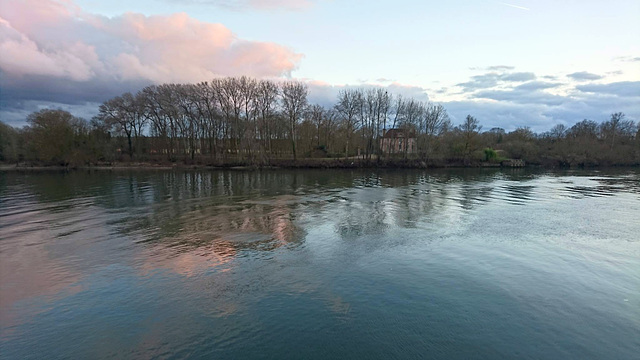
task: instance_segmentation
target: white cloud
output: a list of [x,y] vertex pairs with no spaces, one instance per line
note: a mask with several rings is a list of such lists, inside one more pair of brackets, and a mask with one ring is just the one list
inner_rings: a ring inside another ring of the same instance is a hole
[[640,81],[626,81],[624,82],[617,82],[605,84],[592,84],[580,85],[576,87],[576,89],[583,92],[601,94],[605,94],[614,95],[622,97],[635,97],[640,98]]
[[202,22],[182,13],[163,16],[149,16],[131,13],[111,18],[86,13],[69,2],[58,2],[51,0],[3,0],[0,13],[0,85],[3,91],[2,112],[23,100],[55,101],[67,104],[101,100],[134,89],[143,84],[170,82],[199,82],[222,76],[247,75],[257,77],[288,77],[303,57],[284,46],[269,42],[250,41],[238,38],[231,30],[220,24]]
[[604,76],[587,72],[585,71],[581,71],[583,72],[577,72],[569,74],[566,76],[576,81],[583,81],[598,80],[604,78]]
[[312,7],[317,0],[164,0],[173,3],[206,5],[235,10],[243,10],[247,9],[262,10],[275,10],[279,9],[288,10],[302,10]]
[[306,80],[309,87],[309,102],[321,105],[325,107],[332,107],[336,102],[339,92],[344,89],[356,89],[379,88],[385,89],[391,94],[395,96],[400,95],[404,98],[412,98],[419,101],[428,102],[429,98],[426,89],[421,87],[394,82],[388,85],[368,84],[367,83],[354,85],[333,85],[319,81],[312,81]]
[[[469,82],[456,84],[463,89],[463,92],[471,92],[482,89],[487,89],[492,88],[502,83],[515,83],[528,81],[536,79],[536,75],[531,72],[506,72],[506,66],[505,71],[499,72],[493,72],[472,76]],[[497,68],[504,68],[502,67],[494,67]]]

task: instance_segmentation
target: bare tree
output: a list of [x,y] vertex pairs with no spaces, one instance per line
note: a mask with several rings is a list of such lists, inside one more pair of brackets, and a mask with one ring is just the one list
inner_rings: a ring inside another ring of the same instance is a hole
[[310,107],[309,114],[310,119],[314,125],[316,134],[315,133],[316,146],[320,147],[320,141],[321,137],[320,134],[323,122],[325,117],[324,118],[325,109],[321,106],[316,104]]
[[479,124],[478,120],[471,115],[467,115],[464,122],[460,127],[463,137],[464,144],[463,149],[464,158],[465,162],[469,162],[469,157],[474,148],[475,143],[475,139],[482,127]]
[[300,82],[289,81],[282,84],[282,100],[283,112],[288,121],[288,128],[294,159],[297,160],[296,145],[296,134],[297,126],[307,106],[308,86]]
[[238,84],[242,103],[243,121],[243,131],[240,135],[242,136],[241,139],[244,143],[243,149],[244,147],[251,159],[257,150],[259,150],[259,146],[256,140],[258,139],[257,106],[256,99],[258,88],[258,83],[255,79],[243,76],[238,79]]
[[610,120],[606,121],[600,126],[603,137],[610,141],[610,149],[614,148],[616,138],[623,133],[628,132],[629,124],[630,122],[624,120],[625,115],[621,112],[611,114]]
[[[397,95],[393,101],[393,105],[391,109],[392,116],[390,120],[391,125],[391,129],[395,129],[402,121],[405,112],[406,106],[406,102],[401,95]],[[391,146],[389,146],[387,155],[391,155]],[[385,130],[386,128],[386,121],[385,123]]]
[[338,115],[335,109],[329,109],[324,111],[324,120],[323,120],[325,131],[324,136],[325,134],[325,140],[324,142],[327,147],[327,150],[332,150],[335,142],[334,137],[336,130],[337,121]]
[[195,159],[195,154],[197,150],[197,146],[201,125],[203,122],[203,114],[198,105],[200,100],[198,93],[198,88],[196,85],[186,84],[177,86],[178,103],[180,110],[179,122],[181,130],[181,134],[187,144],[186,149],[190,156],[191,160]]
[[241,92],[241,87],[239,79],[235,78],[224,78],[214,82],[219,102],[225,118],[225,133],[232,144],[233,142],[233,151],[237,154],[239,154],[239,144],[240,136],[244,133],[241,121],[241,115],[243,108],[243,96]]
[[217,140],[219,132],[221,115],[219,110],[217,107],[217,95],[214,87],[207,82],[203,82],[196,85],[193,90],[194,90],[195,101],[194,105],[198,112],[201,120],[200,125],[200,130],[201,148],[204,149],[206,144],[207,144],[209,155],[215,158],[217,154]]
[[133,150],[132,137],[134,133],[136,124],[135,120],[138,115],[135,111],[138,110],[134,104],[134,98],[132,94],[128,92],[120,96],[108,100],[99,107],[99,118],[117,131],[125,134],[127,138],[128,150],[130,158],[133,158]]
[[562,139],[566,136],[567,130],[565,125],[561,124],[556,124],[549,132],[549,136],[552,140],[556,141]]
[[166,151],[168,158],[172,158],[173,148],[174,130],[173,120],[171,113],[173,90],[169,85],[162,85],[158,86],[151,86],[144,88],[141,92],[140,100],[143,104],[143,108],[147,118],[151,121],[151,132],[157,136],[162,145],[161,151]]
[[[242,77],[217,79],[196,84],[166,84],[146,87],[136,94],[126,93],[104,102],[90,126],[82,120],[63,120],[71,115],[53,112],[37,112],[30,118],[31,126],[21,130],[13,131],[0,123],[0,156],[15,160],[20,158],[81,164],[93,160],[113,159],[123,148],[131,159],[136,154],[166,154],[172,162],[178,156],[194,159],[200,154],[211,154],[212,158],[235,156],[234,160],[267,161],[271,155],[291,153],[297,161],[301,149],[311,153],[314,147],[325,145],[334,152],[343,151],[348,157],[356,146],[369,159],[377,152],[379,158],[383,156],[380,137],[387,129],[403,129],[408,136],[402,139],[404,156],[411,150],[411,134],[417,134],[417,151],[428,164],[435,154],[441,155],[444,162],[463,159],[469,165],[471,155],[482,145],[502,150],[502,156],[525,159],[529,162],[559,165],[631,165],[640,162],[640,124],[625,119],[623,113],[614,113],[609,120],[599,123],[589,120],[579,122],[568,129],[561,124],[540,136],[526,127],[507,133],[498,127],[483,133],[477,119],[469,115],[462,124],[453,129],[444,106],[391,95],[383,88],[340,90],[336,105],[328,110],[316,105],[307,111],[307,86],[298,82],[287,82],[279,86],[271,81]],[[49,135],[55,132],[67,142],[54,142]],[[20,137],[19,141],[7,140],[7,133],[11,137]],[[389,154],[399,146],[388,146]]]
[[388,118],[391,106],[391,97],[387,91],[380,88],[376,90],[376,95],[377,105],[376,109],[375,134],[375,143],[378,147],[378,159],[380,158],[381,152],[381,148],[379,145],[379,139],[382,132],[381,125],[383,130],[386,126],[387,118]]
[[338,97],[338,101],[335,107],[336,110],[341,117],[346,131],[346,138],[345,157],[349,157],[349,148],[351,137],[356,127],[359,113],[360,113],[362,100],[362,91],[350,89],[340,90]]
[[432,153],[433,144],[436,137],[442,132],[445,125],[450,120],[444,107],[440,104],[427,104],[424,114],[425,118],[424,121],[424,138],[423,155],[428,163],[429,160]]
[[266,152],[271,154],[272,150],[272,144],[273,134],[276,125],[275,122],[277,114],[278,98],[280,90],[276,83],[266,80],[261,80],[257,86],[257,94],[255,98],[256,104],[256,109],[258,113],[259,121],[258,126],[263,146],[263,150],[266,146]]

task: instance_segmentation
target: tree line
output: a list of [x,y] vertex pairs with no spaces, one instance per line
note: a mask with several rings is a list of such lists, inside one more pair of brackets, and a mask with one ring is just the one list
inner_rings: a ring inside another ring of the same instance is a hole
[[[68,165],[86,165],[121,161],[198,163],[215,165],[242,164],[267,165],[312,158],[358,159],[375,163],[418,162],[426,166],[471,165],[510,158],[523,159],[530,163],[561,166],[580,165],[631,165],[640,163],[640,125],[626,119],[623,113],[614,113],[609,120],[600,123],[590,120],[582,121],[569,128],[559,124],[545,133],[535,133],[528,128],[520,128],[508,133],[497,127],[484,132],[477,119],[470,115],[458,126],[453,126],[445,108],[441,105],[392,94],[381,88],[348,88],[340,91],[333,106],[327,107],[309,103],[307,85],[301,82],[260,80],[242,76],[223,78],[195,84],[165,84],[148,86],[135,94],[126,93],[108,100],[99,107],[98,115],[89,121],[75,117],[66,111],[46,109],[29,114],[25,128],[17,129],[0,122],[0,161]],[[388,129],[401,129],[404,137],[413,139],[416,149],[399,151],[384,150],[381,140]]]

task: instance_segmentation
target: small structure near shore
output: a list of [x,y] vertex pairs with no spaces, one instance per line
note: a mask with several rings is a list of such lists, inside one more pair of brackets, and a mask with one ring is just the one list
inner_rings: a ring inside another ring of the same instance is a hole
[[415,134],[404,129],[394,129],[396,128],[385,131],[383,136],[380,140],[380,147],[383,153],[390,154],[413,154],[417,153],[417,150]]
[[509,159],[501,162],[501,166],[506,167],[525,167],[526,164],[524,160],[522,159]]

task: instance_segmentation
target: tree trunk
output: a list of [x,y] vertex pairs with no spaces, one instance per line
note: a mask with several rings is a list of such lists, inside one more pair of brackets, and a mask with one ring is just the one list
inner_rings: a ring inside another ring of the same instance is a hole
[[296,140],[292,137],[291,141],[293,154],[294,160],[295,161],[297,161],[296,144],[295,141]]
[[127,132],[128,143],[128,147],[129,151],[130,159],[133,159],[133,152],[132,141],[132,137],[130,132]]

